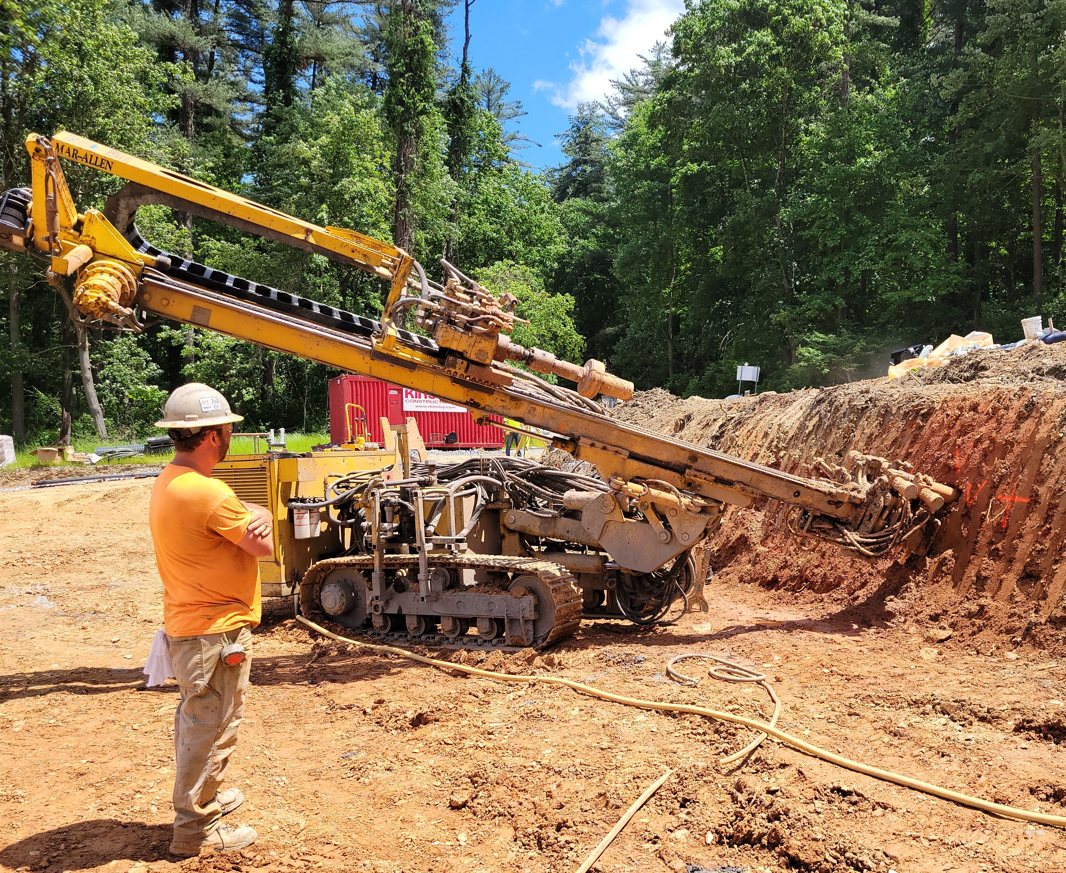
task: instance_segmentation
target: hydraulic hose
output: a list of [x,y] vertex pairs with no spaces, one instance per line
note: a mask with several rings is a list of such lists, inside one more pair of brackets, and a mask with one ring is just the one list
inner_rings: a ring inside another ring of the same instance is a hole
[[336,634],[301,615],[295,615],[298,621],[329,638],[382,654],[394,655],[444,670],[459,672],[506,683],[560,685],[587,696],[642,709],[663,712],[685,713],[740,725],[765,734],[803,753],[843,768],[998,816],[1066,829],[1066,817],[1030,811],[993,802],[869,765],[831,752],[781,730],[772,724],[727,712],[694,705],[644,700],[597,689],[562,677],[511,675],[427,657],[393,646],[362,642]]

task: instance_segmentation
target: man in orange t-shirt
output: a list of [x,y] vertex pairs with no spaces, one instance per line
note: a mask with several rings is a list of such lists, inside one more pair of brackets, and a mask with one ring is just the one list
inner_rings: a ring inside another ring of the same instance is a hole
[[251,630],[261,619],[261,595],[258,559],[272,553],[272,522],[267,508],[241,502],[227,485],[211,477],[214,466],[227,455],[232,424],[241,420],[221,394],[205,384],[192,383],[174,390],[164,406],[164,420],[156,424],[167,429],[175,444],[176,456],[155,481],[150,504],[150,526],[159,571],[164,587],[164,619],[172,663],[181,698],[175,716],[174,836],[169,851],[179,856],[194,856],[204,848],[220,850],[245,848],[258,836],[252,827],[223,827],[221,817],[237,808],[245,798],[239,789],[220,790],[241,721],[250,672]]

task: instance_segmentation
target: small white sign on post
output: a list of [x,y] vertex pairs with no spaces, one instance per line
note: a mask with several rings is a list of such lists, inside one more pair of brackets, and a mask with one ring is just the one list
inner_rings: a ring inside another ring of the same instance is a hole
[[751,366],[746,363],[737,367],[738,394],[743,395],[743,382],[749,382],[754,383],[757,391],[757,386],[760,375],[760,368],[757,366]]
[[760,368],[757,366],[751,366],[746,364],[737,367],[737,378],[738,382],[758,382],[760,375]]
[[402,407],[405,412],[413,411],[422,412],[458,413],[467,411],[464,407],[449,403],[434,396],[410,389],[403,388]]

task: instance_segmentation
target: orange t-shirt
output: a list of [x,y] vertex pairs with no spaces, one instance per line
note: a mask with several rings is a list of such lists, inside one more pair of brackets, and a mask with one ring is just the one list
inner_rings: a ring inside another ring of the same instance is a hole
[[237,545],[243,538],[253,515],[239,500],[228,485],[189,468],[170,464],[160,474],[153,488],[149,516],[158,569],[164,585],[164,609],[165,629],[168,636],[183,637],[220,633],[247,625],[258,625],[261,618],[261,592],[258,560]]

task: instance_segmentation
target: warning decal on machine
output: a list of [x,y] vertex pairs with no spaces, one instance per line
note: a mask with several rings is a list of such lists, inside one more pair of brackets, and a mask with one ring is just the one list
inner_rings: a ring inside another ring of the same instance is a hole
[[404,411],[455,413],[466,412],[465,408],[444,401],[434,396],[410,389],[404,388],[403,392],[402,407]]

